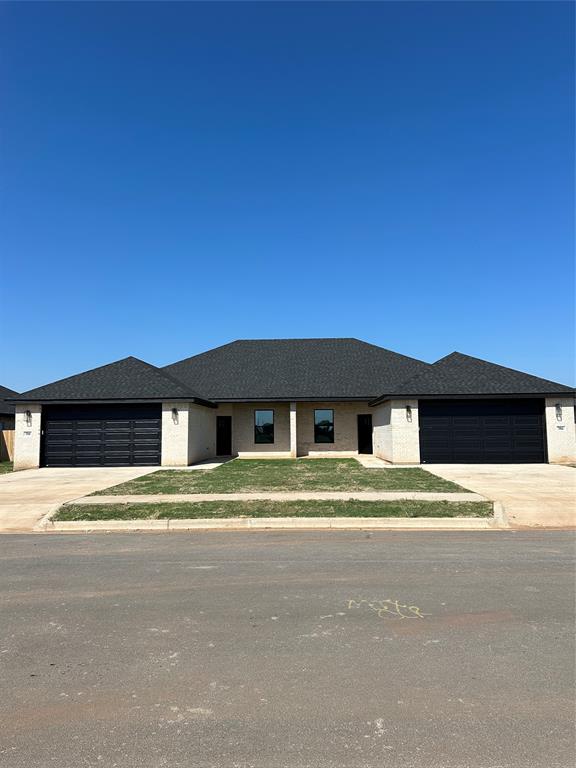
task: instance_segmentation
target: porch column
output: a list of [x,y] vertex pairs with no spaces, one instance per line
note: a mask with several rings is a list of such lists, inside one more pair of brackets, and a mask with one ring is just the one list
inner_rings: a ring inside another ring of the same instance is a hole
[[290,455],[293,459],[297,457],[297,402],[290,402]]
[[14,471],[40,467],[41,435],[41,420],[42,406],[36,403],[16,404],[15,426],[14,463]]
[[553,398],[546,398],[545,409],[548,456],[548,462],[552,464],[573,464],[576,460],[576,429],[574,417],[574,399],[565,397],[557,397]]
[[394,400],[385,402],[374,409],[373,420],[374,454],[379,457],[394,464],[420,464],[418,400]]
[[189,462],[188,450],[189,440],[189,404],[185,402],[162,402],[161,466],[187,466]]

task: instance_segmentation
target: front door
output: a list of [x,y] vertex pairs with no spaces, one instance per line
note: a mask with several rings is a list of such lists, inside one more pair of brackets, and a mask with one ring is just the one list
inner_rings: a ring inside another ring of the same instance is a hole
[[219,456],[230,456],[232,453],[232,416],[217,416],[216,435],[216,454]]
[[372,414],[361,414],[357,416],[358,430],[358,452],[361,454],[373,454],[372,431]]

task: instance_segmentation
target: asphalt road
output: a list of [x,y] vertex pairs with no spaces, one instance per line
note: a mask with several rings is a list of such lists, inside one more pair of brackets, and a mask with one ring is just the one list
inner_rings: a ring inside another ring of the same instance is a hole
[[571,768],[574,764],[574,534],[558,532],[402,533],[319,532],[196,533],[192,534],[7,535],[0,538],[0,766],[4,767],[245,768]]

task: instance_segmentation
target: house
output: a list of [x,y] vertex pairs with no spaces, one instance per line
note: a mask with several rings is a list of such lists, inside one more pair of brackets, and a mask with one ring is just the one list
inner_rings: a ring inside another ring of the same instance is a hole
[[13,430],[15,422],[15,405],[11,402],[7,402],[7,398],[18,396],[17,392],[1,385],[0,386],[0,431],[7,430]]
[[143,465],[184,466],[219,455],[246,457],[346,456],[370,452],[396,465],[437,462],[496,463],[536,462],[569,463],[576,461],[573,388],[455,352],[431,364],[359,340],[324,339],[239,340],[161,368],[131,357],[37,388],[10,399],[16,406],[15,468]]

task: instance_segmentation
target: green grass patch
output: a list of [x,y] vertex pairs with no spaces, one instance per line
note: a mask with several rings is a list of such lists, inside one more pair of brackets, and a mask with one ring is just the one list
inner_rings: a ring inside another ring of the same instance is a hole
[[13,470],[13,462],[6,461],[4,462],[0,462],[0,475],[14,471]]
[[156,494],[219,493],[274,491],[390,491],[461,492],[466,489],[432,474],[420,468],[365,468],[354,459],[330,459],[237,459],[212,470],[161,470],[97,492],[91,495]]
[[102,520],[224,518],[242,517],[258,518],[273,517],[389,517],[402,518],[425,517],[490,517],[493,513],[491,502],[410,501],[368,502],[358,500],[342,501],[319,500],[315,501],[218,501],[171,503],[127,503],[92,505],[73,504],[62,506],[53,519],[70,521],[77,520],[91,521]]

